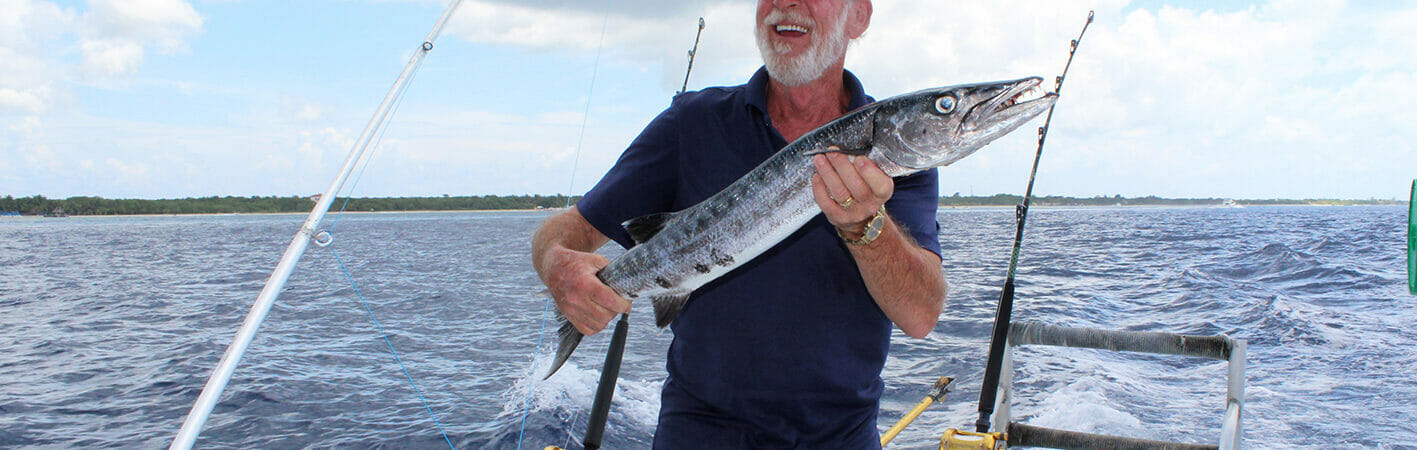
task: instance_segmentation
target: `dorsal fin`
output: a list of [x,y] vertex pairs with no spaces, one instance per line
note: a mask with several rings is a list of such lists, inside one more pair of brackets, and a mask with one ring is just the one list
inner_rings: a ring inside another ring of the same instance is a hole
[[638,217],[627,221],[622,225],[636,244],[643,243],[650,239],[664,228],[665,224],[672,220],[677,213],[656,213]]

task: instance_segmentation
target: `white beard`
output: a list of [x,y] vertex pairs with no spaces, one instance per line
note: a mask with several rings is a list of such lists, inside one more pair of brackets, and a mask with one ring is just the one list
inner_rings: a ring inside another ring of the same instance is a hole
[[[844,26],[850,12],[850,8],[845,8],[832,26],[824,30],[819,30],[814,23],[807,23],[813,35],[812,43],[805,53],[794,58],[785,55],[793,49],[787,44],[770,42],[766,33],[771,32],[762,26],[755,27],[755,34],[758,46],[768,72],[773,79],[789,87],[804,85],[822,76],[826,70],[843,57],[849,41],[845,35]],[[775,10],[763,22],[768,23],[777,23],[785,19],[791,18],[800,22],[810,22],[810,18],[802,18]]]

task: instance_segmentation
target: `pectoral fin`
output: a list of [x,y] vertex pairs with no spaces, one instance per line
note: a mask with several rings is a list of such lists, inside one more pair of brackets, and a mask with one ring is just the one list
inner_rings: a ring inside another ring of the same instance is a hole
[[684,307],[690,294],[686,293],[681,295],[669,295],[657,296],[650,298],[654,307],[656,319],[656,325],[661,328],[668,326],[677,316]]
[[657,213],[638,217],[625,222],[622,225],[636,244],[643,243],[650,239],[664,228],[666,224],[676,217],[677,213]]

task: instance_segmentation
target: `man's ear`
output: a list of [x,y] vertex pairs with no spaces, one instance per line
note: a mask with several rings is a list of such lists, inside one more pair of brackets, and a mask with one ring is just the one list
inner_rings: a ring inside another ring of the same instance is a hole
[[846,26],[846,30],[848,39],[855,39],[863,35],[869,26],[872,13],[872,5],[870,0],[856,0],[853,2],[848,1],[851,9],[850,15]]

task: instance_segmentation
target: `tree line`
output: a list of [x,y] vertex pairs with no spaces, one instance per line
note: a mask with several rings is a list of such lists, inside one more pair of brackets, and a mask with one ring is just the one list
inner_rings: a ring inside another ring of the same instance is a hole
[[[8,195],[0,199],[0,214],[13,215],[152,215],[242,213],[292,213],[307,212],[315,207],[315,200],[307,197],[235,196],[170,199],[110,199],[86,196],[53,199],[37,196],[15,198]],[[338,198],[331,204],[331,211],[432,211],[550,209],[574,204],[579,198],[561,195],[477,196],[445,196],[433,197]],[[1030,204],[1038,206],[1205,206],[1226,204],[1226,198],[1163,198],[1155,196],[1129,197],[1114,195],[1089,197],[1035,196]],[[1291,205],[1314,204],[1337,205],[1401,205],[1407,202],[1393,200],[1279,199],[1247,199],[1234,201],[1238,205]],[[1022,195],[998,194],[990,196],[965,196],[955,195],[940,197],[940,206],[1012,206],[1022,203]]]
[[[303,197],[252,196],[248,197],[231,196],[170,199],[109,199],[83,196],[64,199],[49,199],[42,196],[19,197],[5,196],[0,199],[0,213],[28,215],[138,215],[245,213],[287,213],[308,212],[316,206],[315,198]],[[446,196],[434,197],[354,198],[338,197],[331,203],[331,211],[405,211],[492,210],[535,209],[563,207],[579,198],[561,195],[481,196]]]

